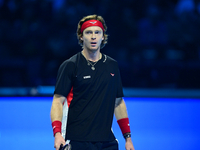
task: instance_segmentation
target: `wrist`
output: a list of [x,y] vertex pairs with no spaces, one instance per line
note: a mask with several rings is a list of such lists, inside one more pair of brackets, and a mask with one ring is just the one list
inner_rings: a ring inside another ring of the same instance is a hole
[[121,130],[123,135],[127,135],[126,134],[131,132],[130,129],[129,119],[127,118],[123,118],[118,120],[117,121],[117,122]]
[[56,133],[61,133],[61,128],[62,122],[57,120],[52,122],[53,133],[54,137]]
[[54,137],[59,136],[62,134],[60,132],[56,132],[54,135]]
[[124,140],[127,142],[132,142],[131,137],[127,138]]
[[129,138],[131,138],[131,133],[129,132],[124,134],[123,135],[125,140]]

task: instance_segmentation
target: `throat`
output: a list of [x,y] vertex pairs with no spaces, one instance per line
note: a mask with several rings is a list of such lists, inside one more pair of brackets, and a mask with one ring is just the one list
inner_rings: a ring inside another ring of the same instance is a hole
[[92,61],[88,60],[92,65],[97,64],[95,63],[99,60],[96,61]]
[[84,50],[81,52],[83,56],[84,56],[86,60],[90,61],[91,63],[95,63],[101,59],[102,55],[101,53],[91,53],[85,52]]

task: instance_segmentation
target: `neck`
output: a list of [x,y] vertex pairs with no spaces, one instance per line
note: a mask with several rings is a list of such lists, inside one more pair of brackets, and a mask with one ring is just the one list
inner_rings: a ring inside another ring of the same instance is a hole
[[100,50],[92,51],[90,51],[83,49],[82,53],[83,55],[87,60],[95,62],[96,61],[100,60],[102,56],[100,52]]

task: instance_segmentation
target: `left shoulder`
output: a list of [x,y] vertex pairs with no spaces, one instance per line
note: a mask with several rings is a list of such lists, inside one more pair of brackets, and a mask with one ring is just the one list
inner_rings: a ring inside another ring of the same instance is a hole
[[113,64],[118,65],[117,61],[111,57],[105,54],[103,54],[105,58],[104,57],[104,61],[107,63],[109,63]]

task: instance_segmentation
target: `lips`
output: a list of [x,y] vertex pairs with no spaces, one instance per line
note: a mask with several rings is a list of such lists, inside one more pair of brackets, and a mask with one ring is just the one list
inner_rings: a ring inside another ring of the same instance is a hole
[[92,47],[93,46],[96,46],[97,42],[91,42]]

